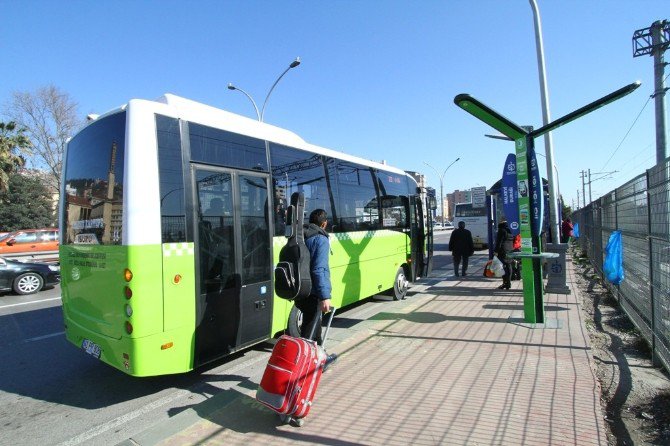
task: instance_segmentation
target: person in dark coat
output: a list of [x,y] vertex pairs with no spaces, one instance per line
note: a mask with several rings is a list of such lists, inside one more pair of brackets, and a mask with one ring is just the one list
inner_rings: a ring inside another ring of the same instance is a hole
[[503,264],[504,270],[503,281],[502,285],[497,288],[501,289],[508,289],[512,286],[510,281],[511,271],[510,262],[507,257],[507,253],[513,251],[513,235],[507,221],[504,220],[499,223],[496,237],[495,250],[494,250],[498,258]]
[[471,232],[465,228],[465,222],[461,221],[458,224],[458,228],[452,232],[449,242],[449,250],[452,252],[455,276],[459,277],[459,266],[462,260],[462,276],[466,276],[469,256],[471,256],[474,252],[474,246]]
[[301,328],[301,337],[309,338],[313,325],[317,324],[315,339],[320,346],[322,342],[321,327],[322,314],[331,310],[330,302],[332,286],[330,279],[329,258],[330,248],[328,235],[325,230],[327,223],[327,212],[322,209],[315,209],[310,215],[309,224],[304,226],[304,233],[305,243],[310,253],[310,268],[312,287],[310,294],[307,298],[296,300],[295,304],[303,314],[303,320]]

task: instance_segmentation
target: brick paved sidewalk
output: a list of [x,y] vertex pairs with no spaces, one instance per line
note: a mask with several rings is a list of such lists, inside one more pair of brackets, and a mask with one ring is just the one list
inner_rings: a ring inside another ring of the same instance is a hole
[[[254,401],[255,389],[230,390],[221,406],[159,443],[163,445],[216,444],[434,445],[591,445],[606,444],[599,389],[591,367],[592,360],[588,337],[574,291],[569,295],[546,295],[546,318],[559,321],[559,328],[528,328],[513,321],[524,316],[520,282],[513,282],[514,289],[506,291],[496,289],[500,279],[487,279],[473,269],[475,275],[462,278],[430,279],[413,288],[415,294],[392,312],[381,312],[366,322],[367,328],[329,350],[340,353],[340,360],[324,374],[314,406],[302,429],[280,424],[277,415]],[[249,377],[252,383],[258,383],[263,370],[260,366],[257,375]],[[574,282],[574,271],[568,264],[569,281]],[[170,423],[179,423],[178,414]]]

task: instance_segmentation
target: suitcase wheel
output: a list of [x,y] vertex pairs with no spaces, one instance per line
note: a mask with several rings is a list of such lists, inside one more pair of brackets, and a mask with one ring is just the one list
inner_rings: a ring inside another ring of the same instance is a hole
[[290,424],[297,427],[302,427],[304,424],[304,418],[301,418],[297,419],[285,414],[279,414],[280,419],[282,423],[286,424]]

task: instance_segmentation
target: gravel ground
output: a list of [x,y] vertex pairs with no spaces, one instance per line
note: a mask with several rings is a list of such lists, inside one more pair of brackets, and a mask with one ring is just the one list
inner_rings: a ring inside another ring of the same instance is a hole
[[670,377],[662,367],[652,365],[649,345],[623,311],[614,297],[602,284],[599,274],[595,272],[587,259],[573,247],[572,254],[580,300],[586,316],[586,323],[590,336],[597,377],[601,384],[603,414],[609,429],[607,442],[611,445],[670,445]]

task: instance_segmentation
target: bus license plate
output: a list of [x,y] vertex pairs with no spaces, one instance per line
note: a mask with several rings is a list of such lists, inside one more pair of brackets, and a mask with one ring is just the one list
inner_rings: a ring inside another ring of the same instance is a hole
[[100,346],[91,341],[87,339],[84,339],[82,343],[82,349],[84,349],[86,353],[87,353],[99,359],[101,352]]

